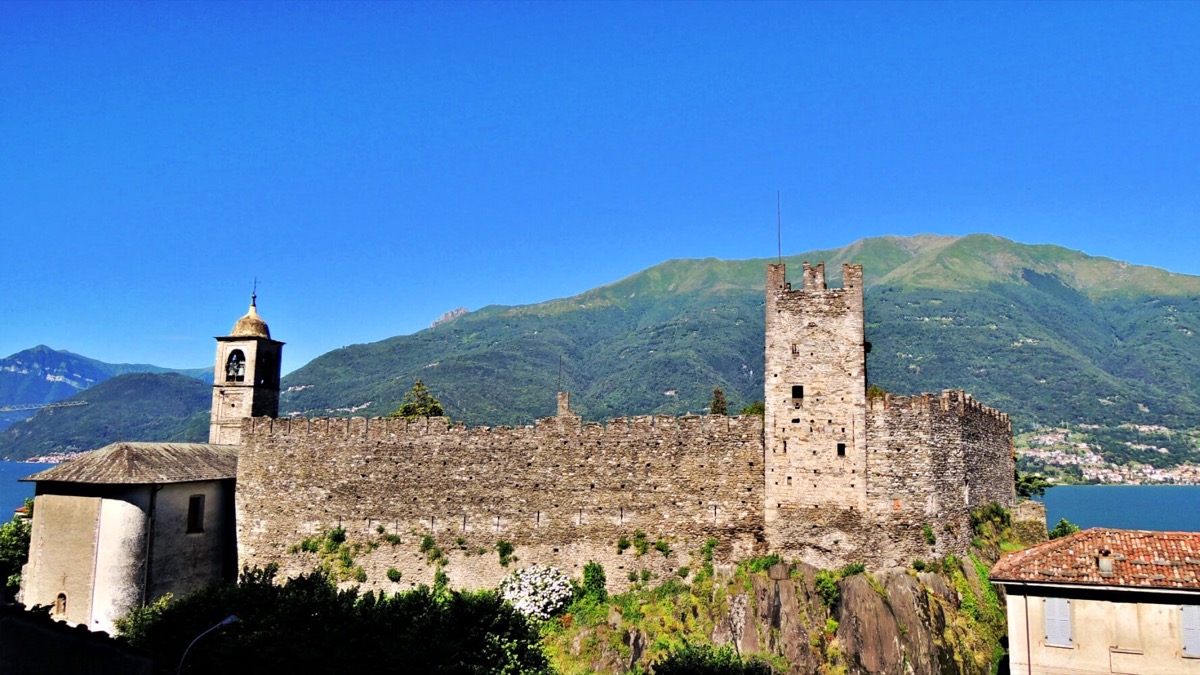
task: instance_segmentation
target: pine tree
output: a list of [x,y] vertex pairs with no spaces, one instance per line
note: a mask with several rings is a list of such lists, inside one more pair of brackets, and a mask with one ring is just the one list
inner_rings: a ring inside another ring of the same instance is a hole
[[726,398],[722,389],[718,387],[713,389],[712,398],[709,409],[710,414],[715,415],[728,415],[728,410]]
[[442,404],[432,395],[427,386],[418,378],[411,389],[407,392],[399,409],[390,415],[390,417],[401,417],[410,420],[420,417],[439,417],[444,415]]

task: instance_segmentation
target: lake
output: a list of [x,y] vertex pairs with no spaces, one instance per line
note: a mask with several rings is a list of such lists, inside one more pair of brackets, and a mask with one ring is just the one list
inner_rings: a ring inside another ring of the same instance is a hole
[[1051,528],[1063,517],[1083,528],[1101,527],[1174,531],[1200,531],[1200,486],[1059,486],[1048,489],[1043,500],[1047,508],[1047,524]]
[[18,482],[22,478],[55,465],[53,464],[0,461],[0,522],[8,521],[14,509],[23,505],[25,499],[34,496],[34,484]]

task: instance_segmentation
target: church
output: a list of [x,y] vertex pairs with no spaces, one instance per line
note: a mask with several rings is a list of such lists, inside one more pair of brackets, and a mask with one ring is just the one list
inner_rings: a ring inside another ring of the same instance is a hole
[[277,416],[282,343],[271,339],[268,326],[258,314],[254,295],[248,313],[238,320],[228,336],[218,337],[209,443],[117,442],[23,479],[35,483],[35,501],[29,559],[22,572],[21,601],[27,606],[49,606],[53,617],[97,631],[114,632],[114,622],[134,607],[149,604],[168,593],[179,597],[215,581],[235,579],[238,568],[234,515],[240,421],[248,416]]

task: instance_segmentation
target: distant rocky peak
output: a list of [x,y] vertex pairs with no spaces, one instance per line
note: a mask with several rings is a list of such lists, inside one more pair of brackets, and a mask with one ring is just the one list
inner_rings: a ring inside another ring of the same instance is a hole
[[464,307],[459,307],[441,315],[440,317],[431,323],[430,328],[433,328],[445,323],[452,321],[468,313],[468,309]]

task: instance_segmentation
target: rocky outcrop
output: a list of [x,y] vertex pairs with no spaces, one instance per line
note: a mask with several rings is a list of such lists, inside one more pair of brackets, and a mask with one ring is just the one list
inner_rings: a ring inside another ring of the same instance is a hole
[[[935,573],[901,569],[849,576],[836,582],[838,599],[830,608],[818,590],[818,569],[806,564],[777,564],[761,574],[734,573],[714,583],[710,599],[678,594],[670,611],[631,622],[613,610],[604,625],[578,631],[570,650],[587,662],[585,669],[595,672],[626,672],[637,667],[648,669],[667,652],[667,645],[684,640],[709,640],[716,645],[731,645],[741,656],[753,655],[770,662],[780,673],[833,675],[846,674],[946,675],[953,673],[988,673],[996,656],[1003,625],[989,624],[986,616],[997,617],[995,606],[989,615],[980,607],[998,600],[984,588],[972,563],[952,560],[949,566]],[[609,645],[601,651],[588,656],[587,644]],[[694,613],[696,621],[671,622],[673,618],[689,619]],[[687,635],[690,625],[701,634]]]

